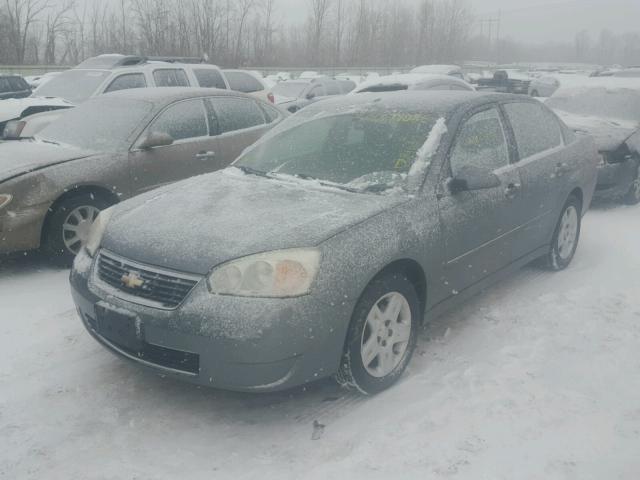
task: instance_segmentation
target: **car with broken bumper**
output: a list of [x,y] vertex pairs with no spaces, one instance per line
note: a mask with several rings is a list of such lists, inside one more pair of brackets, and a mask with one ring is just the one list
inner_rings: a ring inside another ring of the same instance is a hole
[[582,216],[589,206],[595,186],[597,154],[591,139],[574,136],[548,108],[529,97],[465,92],[396,92],[339,98],[318,103],[285,120],[244,153],[231,167],[133,198],[101,213],[75,263],[70,276],[73,297],[87,331],[110,351],[152,371],[202,385],[242,391],[271,391],[289,388],[331,376],[366,393],[376,393],[392,385],[401,376],[411,358],[422,322],[461,302],[529,262],[541,259],[554,271],[568,267],[578,246]]

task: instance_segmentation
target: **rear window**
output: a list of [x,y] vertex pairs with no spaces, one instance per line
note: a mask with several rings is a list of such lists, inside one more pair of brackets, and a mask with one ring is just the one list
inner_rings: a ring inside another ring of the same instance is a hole
[[336,95],[341,95],[342,91],[339,82],[335,81],[333,82],[327,82],[326,85],[326,91],[327,95],[331,96]]
[[562,134],[559,123],[555,116],[541,105],[530,103],[509,103],[504,106],[508,116],[514,132],[519,153],[520,159],[524,159],[553,148],[560,146],[562,142]]
[[221,74],[218,70],[214,69],[194,69],[194,73],[198,82],[201,87],[205,88],[209,88],[228,89]]
[[229,83],[231,89],[237,91],[245,93],[251,93],[264,90],[264,86],[256,78],[249,74],[244,72],[230,71],[224,71],[225,75]]
[[190,86],[188,78],[183,69],[160,69],[153,72],[154,79],[157,87],[186,87]]
[[340,83],[342,89],[342,93],[346,94],[354,90],[357,86],[355,82],[348,80],[341,80]]
[[13,90],[8,80],[8,78],[4,78],[0,77],[0,92],[4,93],[13,91]]
[[122,75],[113,80],[111,84],[107,88],[104,92],[107,93],[116,91],[129,89],[144,88],[147,86],[144,74],[140,73],[134,73]]
[[218,97],[213,99],[208,100],[213,107],[217,119],[218,129],[218,134],[241,130],[265,124],[265,118],[263,113],[254,100],[230,97]]
[[19,77],[8,77],[9,84],[11,88],[15,91],[21,91],[28,90],[29,88],[28,84],[26,82],[23,78]]

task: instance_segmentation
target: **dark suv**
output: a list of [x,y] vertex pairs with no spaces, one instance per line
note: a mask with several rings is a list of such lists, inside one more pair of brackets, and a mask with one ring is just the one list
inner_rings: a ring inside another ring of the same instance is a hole
[[23,98],[28,97],[32,93],[29,85],[21,76],[15,75],[0,75],[0,100],[15,98]]

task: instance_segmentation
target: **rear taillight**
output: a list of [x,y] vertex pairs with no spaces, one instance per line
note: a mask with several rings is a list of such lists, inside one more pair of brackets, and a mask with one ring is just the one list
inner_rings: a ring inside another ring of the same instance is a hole
[[16,120],[12,120],[7,123],[3,132],[2,137],[6,140],[16,140],[20,138],[23,130],[26,125],[26,121]]
[[275,98],[273,94],[274,93],[269,92],[267,96],[268,100],[272,103],[275,104]]

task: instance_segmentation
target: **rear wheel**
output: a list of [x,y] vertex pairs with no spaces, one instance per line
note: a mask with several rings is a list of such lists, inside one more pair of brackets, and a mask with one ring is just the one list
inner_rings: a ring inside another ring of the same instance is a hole
[[564,207],[554,233],[550,250],[546,258],[546,263],[549,268],[556,271],[563,270],[569,266],[575,255],[579,241],[581,229],[581,214],[582,208],[580,200],[575,196],[571,195]]
[[416,344],[418,331],[422,318],[420,303],[414,287],[403,273],[388,273],[374,280],[367,288],[355,308],[348,334],[344,353],[337,379],[340,384],[356,388],[364,394],[375,394],[390,387],[401,377],[412,356]]
[[82,246],[87,240],[91,226],[101,211],[109,207],[111,203],[101,197],[94,194],[82,194],[65,199],[57,205],[47,220],[43,246],[45,253],[55,262],[62,265],[70,265]]

